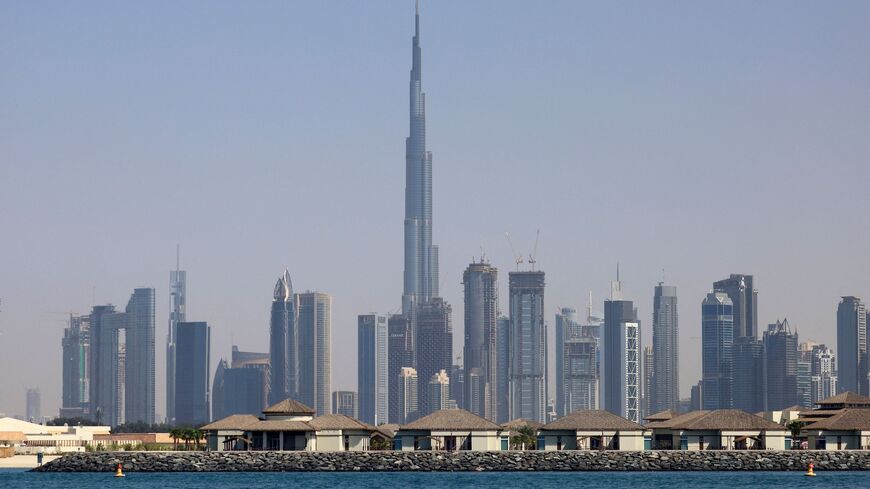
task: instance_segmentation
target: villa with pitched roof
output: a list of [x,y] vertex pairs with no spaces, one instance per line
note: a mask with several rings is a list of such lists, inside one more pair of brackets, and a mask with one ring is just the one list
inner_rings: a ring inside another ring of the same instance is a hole
[[446,450],[451,451],[458,450],[491,451],[508,450],[508,437],[504,429],[499,425],[463,409],[446,409],[438,411],[405,425],[400,426],[395,434],[394,445],[395,450],[411,451],[418,450]]
[[578,410],[540,427],[537,446],[538,450],[644,450],[644,426],[603,410]]
[[821,450],[841,450],[870,449],[870,398],[851,392],[845,392],[818,402],[818,408],[810,411],[802,411],[798,420],[803,425],[802,433],[806,435],[808,447]]
[[668,411],[655,414],[647,418],[645,428],[651,432],[652,449],[707,450],[723,449],[730,450],[760,449],[784,450],[790,441],[790,431],[781,425],[741,410],[733,409],[721,409],[719,410],[702,410],[679,414]]

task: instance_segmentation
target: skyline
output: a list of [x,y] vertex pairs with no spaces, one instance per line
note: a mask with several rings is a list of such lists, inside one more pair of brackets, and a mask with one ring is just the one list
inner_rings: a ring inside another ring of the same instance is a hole
[[[866,242],[870,242],[870,232],[859,210],[868,208],[870,197],[860,184],[869,173],[865,161],[869,143],[859,140],[863,128],[867,128],[867,93],[853,94],[850,108],[833,93],[824,93],[816,104],[835,99],[844,105],[837,108],[841,117],[855,111],[853,125],[837,120],[841,132],[821,127],[789,127],[770,148],[761,143],[761,154],[732,151],[711,160],[750,155],[749,163],[731,161],[728,169],[762,172],[756,181],[722,173],[711,161],[697,169],[684,160],[670,167],[661,160],[687,152],[686,159],[717,146],[708,139],[719,134],[728,141],[736,136],[737,146],[759,142],[749,131],[753,127],[770,136],[772,130],[764,126],[773,122],[786,123],[783,113],[753,120],[735,116],[731,132],[693,132],[690,126],[700,114],[685,105],[667,115],[676,116],[674,126],[658,127],[641,108],[655,101],[636,93],[634,101],[642,106],[636,113],[616,104],[616,116],[601,107],[587,112],[574,107],[560,112],[553,99],[531,96],[514,98],[524,92],[511,93],[510,99],[497,89],[487,94],[467,85],[486,76],[456,70],[455,65],[483,60],[451,47],[451,33],[469,37],[470,18],[450,18],[458,7],[449,3],[432,5],[423,3],[427,37],[427,91],[439,102],[430,104],[429,129],[439,153],[439,170],[434,174],[437,207],[443,295],[454,309],[454,351],[462,347],[458,318],[463,317],[461,274],[473,256],[480,256],[479,243],[500,271],[500,311],[506,313],[507,272],[514,271],[512,255],[502,233],[511,231],[520,251],[529,254],[534,229],[543,228],[540,250],[537,255],[538,269],[547,272],[547,296],[544,317],[551,330],[558,307],[584,308],[587,290],[593,290],[596,312],[601,312],[615,262],[622,262],[624,297],[637,305],[645,346],[651,344],[652,292],[664,267],[668,285],[676,285],[680,293],[679,310],[681,318],[680,370],[700,366],[699,342],[686,341],[692,336],[700,336],[699,303],[714,282],[732,273],[753,274],[758,280],[759,323],[767,324],[786,317],[801,334],[801,340],[813,339],[834,345],[836,308],[840,295],[854,295],[868,299]],[[236,343],[246,351],[268,351],[268,295],[276,273],[288,266],[300,291],[315,287],[335,297],[333,318],[334,338],[355,338],[357,314],[397,312],[396,295],[400,248],[396,245],[402,172],[400,137],[405,134],[402,114],[407,106],[400,87],[407,78],[407,10],[388,7],[389,42],[363,27],[362,32],[383,42],[383,48],[389,49],[389,73],[376,73],[387,89],[366,85],[389,110],[383,112],[389,127],[382,127],[372,120],[364,104],[350,105],[357,117],[351,125],[339,121],[340,135],[366,134],[353,144],[318,145],[317,131],[332,136],[334,128],[315,120],[303,137],[282,126],[280,116],[271,120],[279,123],[265,134],[244,133],[254,139],[234,138],[234,128],[249,129],[244,121],[229,120],[227,128],[203,119],[196,127],[205,132],[188,138],[156,130],[157,141],[163,143],[170,158],[161,163],[160,143],[153,146],[124,132],[132,117],[118,129],[96,124],[73,129],[68,141],[51,123],[46,129],[40,116],[60,114],[75,96],[57,100],[59,107],[42,107],[23,83],[30,76],[44,83],[39,66],[27,64],[25,57],[40,55],[33,38],[0,20],[5,32],[25,44],[24,57],[3,49],[2,56],[11,58],[16,76],[0,83],[0,106],[9,107],[12,116],[3,120],[0,133],[12,134],[8,141],[0,138],[0,144],[8,145],[16,165],[10,168],[12,178],[3,180],[0,195],[4,209],[11,209],[11,219],[6,228],[16,230],[0,242],[0,258],[5,279],[0,284],[0,295],[3,301],[0,316],[0,342],[2,346],[0,371],[21,371],[21,378],[0,377],[0,411],[15,413],[23,403],[25,386],[39,387],[43,393],[43,412],[52,413],[59,402],[60,355],[48,354],[36,369],[20,369],[36,351],[59,352],[62,324],[50,312],[64,311],[89,312],[92,285],[97,285],[96,304],[111,302],[120,308],[128,292],[137,286],[156,287],[156,339],[164,338],[169,308],[168,271],[172,270],[175,243],[180,243],[185,252],[182,269],[189,272],[187,320],[206,321],[213,326],[213,362],[229,356],[229,344]],[[731,242],[710,234],[704,226],[713,222],[700,220],[720,210],[725,201],[748,227],[747,233],[760,236],[761,243],[749,243],[737,236]],[[574,174],[572,152],[585,144],[557,141],[567,135],[554,126],[542,130],[550,111],[565,117],[581,117],[575,123],[586,130],[589,157],[581,157]],[[598,146],[592,143],[605,133],[593,121],[604,122],[604,126],[621,123],[626,132],[633,135],[634,152],[612,142]],[[720,191],[738,189],[747,202],[712,198],[719,206],[698,206],[699,215],[690,212],[700,199],[709,198],[712,174]],[[669,181],[662,169],[688,173],[677,191],[645,195],[650,180],[666,186]],[[760,84],[764,89],[755,102],[773,113],[791,99],[778,99],[772,85]],[[66,154],[40,161],[53,153],[27,137],[27,130],[37,128]],[[810,70],[806,87],[797,80],[754,80],[784,83],[787,90],[809,90],[811,84],[828,81],[820,71]],[[834,146],[844,159],[833,165],[834,180],[818,166],[832,164],[819,156],[825,141]],[[520,77],[500,80],[500,84],[527,88],[560,86],[552,79],[533,80]],[[159,207],[162,200],[184,205],[184,215],[197,217],[186,221],[186,226],[165,219],[170,209]],[[128,182],[135,178],[154,189],[151,193],[115,183],[118,170],[111,162],[119,162]],[[334,358],[356,359],[356,342],[348,340],[346,345],[339,341],[333,343]],[[332,384],[333,390],[353,388],[356,375],[336,369]],[[281,142],[295,135],[295,144],[316,154],[315,163],[292,156],[294,147]],[[490,128],[495,112],[513,123],[496,127],[507,131],[496,135],[471,129]],[[603,190],[617,177],[633,192],[620,193],[622,200]],[[82,147],[73,137],[91,135],[83,139],[90,142],[98,135],[107,143],[98,150]],[[254,144],[272,148],[273,153],[259,153],[258,164],[249,163],[247,150],[253,150]],[[109,95],[108,103],[127,92],[113,93],[110,86],[101,86],[108,94],[83,92],[99,102]],[[647,116],[648,128],[634,127],[629,120],[619,120],[618,115]],[[220,140],[218,149],[235,151],[224,157],[209,145],[215,143],[207,135],[237,140],[237,145]],[[855,211],[860,213],[839,224],[828,217],[835,211]],[[546,57],[540,61],[544,73],[568,75],[564,66],[546,65]],[[167,122],[174,109],[156,107],[153,122]],[[551,45],[534,36],[554,36],[553,31],[536,31],[525,40],[529,44]],[[507,21],[505,10],[519,15],[515,4],[485,13]],[[659,165],[654,173],[633,159],[643,154]],[[355,158],[363,154],[378,164],[359,171]],[[575,99],[563,99],[566,106],[594,103],[596,97],[583,98],[582,94]],[[330,200],[320,195],[324,193],[345,203],[354,202],[335,209],[319,204]],[[681,397],[687,397],[688,387],[698,379],[681,374]],[[658,148],[642,133],[651,129],[666,142]],[[162,348],[157,347],[157,379],[164,379]],[[589,174],[596,176],[601,188],[577,185]],[[334,6],[320,6],[322,18],[336,21]],[[349,78],[340,83],[346,89],[357,89],[356,96],[369,96]],[[624,240],[626,230],[631,237],[659,231],[660,238]],[[504,198],[531,191],[538,200],[518,198],[516,203]],[[667,128],[688,131],[675,141],[668,140]],[[93,200],[76,191],[83,186],[98,189]],[[252,165],[253,174],[243,174],[226,165]],[[301,243],[291,223],[312,233]],[[165,88],[154,78],[139,88],[157,88],[155,95]],[[865,81],[869,81],[867,66],[850,67]],[[84,240],[103,229],[109,231],[107,240]],[[812,286],[806,292],[792,285],[813,277]],[[499,71],[503,58],[492,64],[482,63],[482,70]],[[760,168],[752,168],[767,150],[777,161],[765,160]],[[27,7],[4,5],[0,9],[27,14]],[[565,221],[586,231],[578,236],[565,229]],[[728,110],[709,101],[700,105],[705,109],[718,108],[720,116]],[[783,180],[796,190],[794,194],[780,195]],[[157,403],[159,413],[165,388],[158,380]],[[124,237],[126,219],[139,233]],[[139,161],[158,175],[142,174],[135,162]],[[8,348],[7,337],[17,337],[22,347]],[[292,212],[269,213],[283,202]],[[473,177],[486,177],[487,184],[481,193],[478,178],[468,178],[469,171]],[[484,9],[476,3],[467,13],[481,15]],[[760,205],[759,216],[739,214]],[[343,224],[329,229],[316,225],[323,221]],[[98,114],[110,107],[97,104],[89,114]],[[297,124],[316,113],[302,110]],[[277,100],[289,94],[276,90],[268,93]],[[122,105],[143,111],[134,99]],[[292,42],[274,46],[275,50],[292,49]],[[501,212],[492,212],[492,200],[503,205]],[[363,192],[353,190],[359,181],[367,181]],[[552,358],[550,364],[550,398],[553,392]],[[492,171],[507,160],[507,171]],[[386,277],[374,287],[370,279],[381,276]],[[251,218],[260,215],[270,215],[263,223]],[[538,71],[524,72],[519,64],[520,75],[538,75]],[[545,14],[525,12],[537,21]],[[221,107],[232,120],[233,107]],[[338,97],[337,107],[348,103],[349,99]],[[242,197],[235,201],[224,195],[235,196],[240,188]],[[341,32],[351,39],[361,31]],[[563,21],[555,16],[545,18],[554,24]],[[805,263],[806,258],[820,257],[817,263]],[[268,116],[276,117],[264,106],[258,107]],[[73,243],[66,247],[56,246],[66,239]],[[198,104],[206,101],[186,92]],[[555,142],[563,145],[554,149],[544,147]],[[672,245],[677,236],[686,246]],[[346,9],[341,15],[351,15],[356,7]],[[16,104],[4,103],[11,93]],[[528,164],[531,156],[544,162]],[[460,198],[477,193],[481,199]],[[304,136],[313,137],[311,144],[304,144]],[[668,211],[670,219],[662,220],[660,214]],[[802,58],[785,59],[799,65]],[[760,198],[765,195],[776,198],[771,202]],[[577,203],[567,198],[579,193]],[[701,145],[689,135],[701,136]],[[532,185],[537,177],[543,181],[539,186]],[[338,16],[343,28],[348,19]],[[702,83],[695,90],[711,89]],[[293,183],[292,192],[286,192],[285,186]],[[848,34],[868,36],[866,32],[852,32]],[[621,88],[642,89],[639,84]],[[248,94],[247,102],[260,100]],[[262,70],[260,76],[268,77],[269,70]],[[46,295],[52,298],[50,305],[43,300]],[[169,186],[166,176],[176,177]],[[56,124],[60,121],[48,116],[48,121]],[[617,224],[613,230],[608,227],[611,220]],[[772,217],[780,227],[769,225]],[[806,228],[819,231],[806,235]],[[535,137],[520,137],[528,131]],[[335,168],[317,168],[317,163]],[[534,167],[534,172],[525,172],[526,167]],[[120,136],[120,145],[111,136]],[[316,68],[328,70],[326,63]],[[659,150],[647,154],[651,146]],[[45,276],[54,278],[46,285]],[[759,11],[771,14],[764,6]],[[556,156],[551,161],[542,155]],[[88,131],[106,130],[106,134]],[[850,178],[842,178],[851,169]],[[306,211],[314,220],[306,220]],[[847,263],[836,263],[837,257]],[[68,49],[80,47],[74,43]]]

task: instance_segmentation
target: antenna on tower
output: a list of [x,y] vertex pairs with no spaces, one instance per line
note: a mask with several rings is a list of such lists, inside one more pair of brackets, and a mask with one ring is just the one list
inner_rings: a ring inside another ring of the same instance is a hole
[[587,324],[592,324],[592,293],[591,289],[588,293],[587,312]]
[[176,244],[176,271],[180,271],[180,244]]
[[519,271],[519,265],[523,262],[523,258],[522,254],[517,254],[514,246],[509,232],[505,232],[505,235],[510,247],[515,260],[517,271]]
[[531,266],[531,270],[533,271],[535,270],[536,258],[537,251],[540,234],[540,229],[537,229],[536,236],[535,244],[533,249],[533,253],[529,255],[529,263]]

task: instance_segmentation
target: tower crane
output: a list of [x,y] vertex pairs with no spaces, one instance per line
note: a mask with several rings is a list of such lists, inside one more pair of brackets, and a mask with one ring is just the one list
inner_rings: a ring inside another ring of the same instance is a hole
[[528,263],[530,264],[532,272],[535,271],[536,257],[538,245],[540,234],[540,229],[537,229],[536,236],[535,245],[534,243],[533,253],[529,255]]
[[514,246],[509,232],[505,232],[505,235],[515,259],[516,266],[518,272],[520,266],[523,262],[523,258],[522,254],[517,253]]

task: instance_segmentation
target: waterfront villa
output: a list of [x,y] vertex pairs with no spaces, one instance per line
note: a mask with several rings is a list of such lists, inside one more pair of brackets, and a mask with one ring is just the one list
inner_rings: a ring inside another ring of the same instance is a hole
[[206,434],[208,449],[214,451],[274,450],[279,451],[323,451],[368,450],[370,437],[375,428],[347,416],[328,414],[314,418],[315,410],[293,399],[287,399],[264,410],[262,418],[251,415],[232,415],[204,426],[200,429]]
[[638,424],[616,415],[602,410],[579,410],[542,426],[539,430],[537,446],[538,450],[644,450],[644,427]]
[[679,414],[668,411],[655,414],[647,418],[646,429],[651,431],[651,449],[703,450],[720,449],[738,450],[759,449],[784,450],[790,441],[790,433],[787,428],[759,416],[735,409],[722,409],[718,410],[702,410]]
[[508,450],[508,438],[501,426],[463,409],[446,409],[437,411],[410,423],[401,426],[395,435],[394,444],[394,449],[406,451],[421,450],[462,450],[485,451]]
[[817,402],[818,408],[810,411],[802,411],[798,420],[803,425],[802,433],[806,435],[808,447],[821,450],[842,450],[865,449],[870,448],[870,398],[851,392],[845,392],[830,398]]

